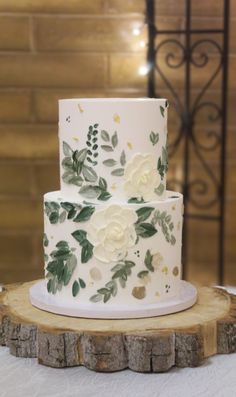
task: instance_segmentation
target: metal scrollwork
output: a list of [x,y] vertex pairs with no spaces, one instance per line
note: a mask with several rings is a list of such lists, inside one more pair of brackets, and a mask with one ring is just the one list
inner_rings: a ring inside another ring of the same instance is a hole
[[[219,281],[223,280],[223,231],[224,213],[224,184],[223,180],[225,163],[226,106],[228,38],[229,0],[222,0],[224,8],[223,28],[214,29],[192,29],[191,24],[191,0],[185,0],[186,10],[185,20],[186,24],[184,29],[170,30],[161,30],[155,26],[155,0],[146,0],[147,21],[149,36],[148,61],[153,67],[153,72],[149,72],[148,81],[149,92],[153,94],[158,87],[154,77],[157,76],[161,79],[173,99],[172,106],[178,117],[179,121],[174,139],[168,146],[169,156],[174,156],[178,150],[184,150],[183,180],[178,180],[174,177],[169,182],[169,186],[177,186],[183,190],[186,195],[186,205],[191,202],[191,207],[201,212],[201,220],[206,214],[206,219],[209,219],[209,209],[220,208],[219,214],[215,219],[221,221],[219,244]],[[183,90],[181,95],[173,85],[167,71],[185,68],[185,75],[183,83]],[[207,81],[197,87],[197,94],[193,100],[191,80],[193,72],[202,73],[202,76],[207,76]],[[220,101],[209,99],[208,90],[221,75],[221,81]],[[193,157],[199,171],[195,177],[190,171]],[[213,157],[218,160],[218,173],[209,160]],[[160,39],[163,34],[165,38],[155,45],[156,36]],[[198,122],[200,118],[205,121],[202,127]],[[162,62],[159,61],[160,52],[162,56]],[[192,215],[186,209],[188,217]],[[211,55],[213,49],[214,63]]]

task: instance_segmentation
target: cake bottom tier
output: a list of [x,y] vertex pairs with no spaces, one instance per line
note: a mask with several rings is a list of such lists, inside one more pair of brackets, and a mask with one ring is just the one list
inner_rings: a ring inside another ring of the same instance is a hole
[[48,294],[53,294],[55,299],[59,302],[71,302],[80,304],[88,304],[95,309],[100,305],[117,307],[121,305],[135,306],[155,303],[172,298],[179,293],[181,269],[182,224],[183,214],[183,196],[179,193],[167,191],[166,200],[144,203],[135,203],[97,204],[85,202],[71,201],[59,191],[47,193],[44,197],[44,241],[45,275]]

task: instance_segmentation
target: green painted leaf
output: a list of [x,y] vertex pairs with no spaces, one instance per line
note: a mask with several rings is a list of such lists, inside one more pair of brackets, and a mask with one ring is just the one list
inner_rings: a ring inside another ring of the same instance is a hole
[[78,163],[82,163],[82,165],[85,160],[87,155],[87,149],[83,149],[79,151],[78,150],[74,151],[73,156],[74,161],[76,161]]
[[72,286],[72,293],[73,297],[76,297],[78,295],[80,287],[78,282],[75,280]]
[[175,245],[176,241],[176,239],[172,234],[171,237],[170,241],[171,245]]
[[150,223],[140,223],[136,224],[136,231],[137,235],[141,237],[146,238],[153,236],[157,231],[155,227]]
[[67,242],[63,240],[62,240],[60,241],[56,244],[57,249],[58,248],[68,249],[67,250],[69,249],[69,246]]
[[71,158],[72,157],[65,157],[62,161],[62,166],[64,170],[69,171],[73,171],[73,164]]
[[45,232],[43,235],[43,246],[46,247],[49,245],[49,241]]
[[115,271],[120,270],[124,267],[123,266],[122,264],[118,264],[116,265],[113,267],[112,267],[111,271]]
[[73,208],[68,212],[67,219],[74,219],[72,218],[76,215],[76,211],[77,212],[75,208]]
[[50,294],[52,291],[52,279],[49,279],[48,283],[47,281],[47,290]]
[[52,212],[49,216],[49,220],[51,224],[56,224],[58,222],[59,218],[59,213],[57,212]]
[[158,187],[154,190],[157,195],[160,196],[163,194],[165,188],[163,183],[160,183]]
[[82,289],[84,289],[86,286],[86,284],[83,279],[79,278],[78,281],[79,279],[79,284]]
[[117,176],[123,176],[124,174],[124,169],[123,168],[119,168],[114,170],[111,172],[112,175]]
[[147,271],[142,271],[138,273],[137,276],[138,277],[142,279],[147,276],[149,272]]
[[81,261],[82,263],[86,263],[92,258],[93,254],[93,245],[87,240],[86,239],[86,243],[83,244],[81,252]]
[[83,222],[89,220],[93,213],[94,213],[95,209],[95,207],[91,206],[85,206],[87,207],[83,207],[82,209],[77,215],[74,219],[74,222]]
[[152,264],[153,257],[150,252],[150,250],[147,250],[145,257],[145,258],[144,262],[146,267],[149,271],[154,272],[155,269],[154,268]]
[[109,281],[107,284],[106,282],[106,287],[110,290],[113,297],[116,296],[117,292],[117,284],[115,280],[113,280]]
[[116,147],[118,143],[118,138],[116,130],[112,136],[111,140],[113,148],[115,148]]
[[124,273],[124,267],[123,267],[119,270],[118,270],[113,274],[112,279],[114,279],[122,277]]
[[90,301],[95,303],[101,301],[102,299],[102,295],[98,294],[93,295],[91,298],[90,296]]
[[101,288],[97,290],[98,293],[104,295],[108,293],[110,291],[106,288]]
[[150,140],[153,145],[153,146],[157,144],[159,140],[159,134],[157,133],[155,133],[152,131],[149,136]]
[[133,261],[125,260],[125,265],[130,268],[135,266],[135,263]]
[[109,142],[110,140],[110,138],[108,132],[104,130],[102,130],[101,133],[101,137],[105,142]]
[[104,294],[103,302],[105,303],[109,300],[111,296],[111,292],[109,291],[105,296]]
[[137,221],[138,223],[143,222],[148,219],[152,212],[153,212],[154,208],[152,207],[143,207],[139,209],[136,212],[137,216],[138,214],[138,219]]
[[139,204],[144,203],[146,202],[142,199],[144,198],[138,198],[132,197],[134,198],[130,198],[128,201],[128,203],[136,203]]
[[164,113],[165,109],[163,106],[160,106],[160,111],[163,118],[165,115]]
[[101,189],[102,190],[106,191],[107,189],[107,183],[105,179],[101,177],[99,179],[99,186]]
[[63,211],[59,216],[59,222],[62,223],[66,220],[67,213],[65,212],[67,211]]
[[63,152],[65,156],[71,157],[73,152],[73,151],[69,145],[70,144],[67,144],[64,140],[63,142]]
[[98,128],[99,124],[97,123],[95,123],[94,126],[95,129]]
[[82,173],[84,178],[87,182],[96,182],[96,181],[98,177],[96,173],[93,169],[93,168],[90,167],[86,165],[83,165],[82,169]]
[[110,193],[106,191],[102,191],[101,193],[97,198],[97,199],[102,201],[106,201],[111,198],[111,194]]
[[117,164],[117,163],[118,162],[113,159],[106,159],[108,160],[104,160],[103,163],[105,165],[109,167],[112,167]]
[[73,204],[72,204],[68,202],[61,202],[60,204],[62,208],[66,210],[67,212],[74,208]]
[[123,167],[126,163],[126,156],[124,150],[123,150],[120,157],[120,163]]
[[74,231],[73,233],[71,233],[74,238],[81,244],[85,241],[83,240],[86,240],[87,234],[87,232],[83,230],[78,230]]
[[104,151],[108,152],[112,152],[113,150],[114,149],[110,146],[108,145],[101,145],[101,147]]
[[80,190],[79,191],[80,194],[85,197],[91,199],[96,198],[101,191],[101,189],[97,186],[88,185],[86,186],[82,186]]

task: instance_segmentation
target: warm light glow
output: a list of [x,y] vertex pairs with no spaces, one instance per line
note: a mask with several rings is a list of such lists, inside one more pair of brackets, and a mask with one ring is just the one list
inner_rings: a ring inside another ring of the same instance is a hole
[[132,32],[134,36],[139,36],[141,33],[141,29],[138,27],[134,27],[136,28],[133,28]]
[[143,76],[148,74],[148,73],[150,69],[149,65],[143,65],[139,67],[139,74]]
[[146,44],[144,40],[141,40],[139,44],[141,48],[144,48]]

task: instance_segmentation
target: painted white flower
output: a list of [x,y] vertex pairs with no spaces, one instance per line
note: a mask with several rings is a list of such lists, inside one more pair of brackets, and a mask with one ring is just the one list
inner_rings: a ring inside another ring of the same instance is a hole
[[93,255],[99,260],[105,263],[121,260],[125,257],[128,249],[134,246],[137,237],[134,225],[138,218],[136,212],[133,210],[116,205],[112,205],[105,209],[94,212],[90,220],[87,233],[87,238],[94,245]]
[[156,167],[156,162],[154,158],[151,154],[136,154],[133,158],[128,161],[125,168],[124,175],[125,181],[124,188],[129,198],[133,197],[142,198],[146,201],[154,200],[156,199],[156,195],[154,191],[159,185],[161,181],[161,179]]

